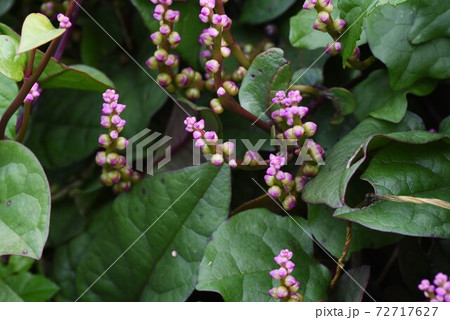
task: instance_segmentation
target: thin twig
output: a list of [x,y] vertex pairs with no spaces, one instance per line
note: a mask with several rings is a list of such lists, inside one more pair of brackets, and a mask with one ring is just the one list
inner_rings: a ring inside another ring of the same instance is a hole
[[330,289],[334,288],[335,285],[338,280],[342,270],[344,268],[345,264],[345,259],[347,255],[348,251],[350,247],[352,235],[352,228],[351,222],[347,221],[346,228],[346,237],[343,251],[342,252],[341,256],[338,261],[338,266],[337,266],[335,274],[330,284]]

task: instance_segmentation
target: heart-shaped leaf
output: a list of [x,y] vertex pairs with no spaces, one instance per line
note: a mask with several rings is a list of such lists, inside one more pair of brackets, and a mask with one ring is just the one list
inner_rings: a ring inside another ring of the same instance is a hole
[[292,259],[296,266],[292,275],[301,282],[300,292],[304,295],[306,301],[315,301],[326,299],[330,275],[326,268],[313,260],[313,242],[306,232],[311,233],[304,219],[296,217],[294,222],[290,217],[280,217],[265,209],[254,209],[240,213],[221,225],[219,229],[214,233],[212,242],[208,244],[201,266],[197,288],[198,290],[219,292],[226,301],[273,301],[267,291],[279,283],[270,277],[269,272],[277,267],[273,259],[282,249],[289,248],[294,254]]
[[[193,290],[196,282],[200,263],[209,238],[213,232],[227,218],[230,199],[230,171],[228,166],[216,167],[208,164],[146,178],[130,192],[119,197],[114,204],[114,211],[98,233],[81,259],[77,272],[77,288],[80,295],[132,244],[132,248],[111,267],[81,299],[90,301],[184,301]],[[134,243],[141,236],[140,240]]]
[[376,70],[370,74],[368,78],[356,86],[353,90],[356,99],[357,107],[354,113],[360,121],[369,116],[396,123],[400,122],[406,114],[407,108],[407,101],[406,94],[411,93],[420,96],[428,95],[435,87],[436,83],[433,81],[426,81],[417,84],[410,88],[396,91],[391,88],[389,84],[389,77],[386,70]]
[[[376,196],[392,195],[397,196],[408,196],[413,198],[426,198],[437,199],[450,202],[450,139],[441,135],[424,132],[420,134],[412,132],[408,133],[397,134],[394,141],[403,141],[390,143],[374,156],[361,178],[368,181],[374,187]],[[449,210],[441,207],[429,204],[417,204],[409,202],[397,202],[386,200],[374,201],[371,205],[358,209],[354,209],[347,207],[340,208],[335,212],[335,216],[357,222],[367,227],[378,230],[416,236],[450,238],[450,217]],[[413,148],[409,144],[412,140],[416,143]]]
[[[396,90],[404,89],[412,86],[419,80],[424,78],[443,79],[450,77],[450,56],[446,53],[450,51],[450,37],[442,37],[440,24],[430,24],[423,32],[416,27],[422,25],[421,20],[430,20],[429,16],[432,15],[431,19],[440,17],[441,8],[446,9],[445,18],[450,13],[448,9],[449,3],[438,0],[410,0],[396,7],[389,5],[376,7],[372,14],[367,18],[366,28],[368,41],[373,54],[388,66],[391,87]],[[412,40],[426,38],[428,42],[413,43]],[[412,32],[415,37],[410,41],[409,37]],[[398,22],[401,16],[401,23]],[[387,45],[391,43],[396,45]]]
[[50,192],[46,176],[39,162],[30,150],[17,142],[4,140],[0,142],[0,195],[0,255],[10,254],[27,256],[39,260],[48,235],[50,212]]
[[412,113],[407,113],[406,117],[398,124],[394,124],[384,121],[370,118],[363,121],[354,129],[335,145],[330,151],[326,153],[325,166],[321,168],[319,174],[306,185],[302,195],[303,200],[308,203],[319,204],[324,204],[337,209],[345,204],[345,193],[350,179],[359,167],[365,160],[368,151],[379,144],[370,145],[371,141],[387,143],[389,140],[383,138],[383,134],[406,131],[419,130],[424,128],[422,120]]
[[15,81],[21,81],[24,76],[24,71],[26,60],[26,54],[17,54],[19,44],[17,40],[10,36],[0,35],[0,72],[7,77]]
[[265,121],[271,121],[266,113],[267,108],[272,104],[271,99],[271,92],[274,90],[285,90],[291,78],[291,73],[288,65],[289,61],[285,59],[283,50],[276,48],[271,48],[257,56],[253,61],[243,80],[241,88],[239,92],[239,100],[243,108]]
[[45,44],[62,35],[67,29],[60,28],[56,29],[45,15],[38,13],[32,13],[27,16],[23,24],[22,29],[20,43],[18,50],[18,53],[26,52],[39,47],[44,44]]

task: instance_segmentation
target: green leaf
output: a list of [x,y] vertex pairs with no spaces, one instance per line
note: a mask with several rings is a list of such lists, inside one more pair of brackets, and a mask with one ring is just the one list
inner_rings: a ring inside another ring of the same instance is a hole
[[355,87],[353,91],[356,99],[357,107],[355,111],[355,115],[360,121],[369,116],[396,123],[400,122],[406,114],[407,108],[407,100],[406,96],[409,92],[419,96],[427,95],[434,90],[436,83],[432,81],[425,81],[412,87],[396,91],[391,88],[389,84],[389,77],[387,71],[383,70],[376,70],[369,75],[369,77]]
[[266,113],[267,108],[272,104],[271,99],[271,91],[279,89],[285,90],[289,82],[291,75],[288,65],[289,62],[283,57],[284,53],[281,49],[276,48],[272,48],[258,55],[253,61],[243,80],[239,93],[239,99],[243,108],[265,121],[271,121]]
[[361,36],[366,15],[368,15],[370,10],[374,7],[378,0],[340,0],[338,4],[341,13],[339,17],[343,19],[347,22],[347,27],[346,31],[342,35],[340,41],[342,44],[341,56],[342,54],[343,66],[356,47],[357,43]]
[[[14,81],[9,79],[1,74],[0,75],[0,119],[6,110],[10,105],[17,95],[19,90],[17,85]],[[15,139],[16,134],[16,130],[17,112],[11,118],[8,123],[6,129],[6,137],[11,139]]]
[[[51,61],[42,74],[39,79],[40,86],[45,89],[64,88],[103,92],[109,89],[114,89],[115,87],[114,83],[101,71],[92,67],[84,65],[78,65],[66,66],[52,59]],[[40,59],[38,59],[37,63],[39,63]]]
[[408,39],[411,43],[416,45],[430,41],[439,37],[450,37],[450,29],[448,26],[448,21],[450,21],[450,2],[446,1],[442,2],[430,1],[422,1],[420,4],[420,16],[416,17],[408,35]]
[[[289,40],[292,46],[299,48],[311,50],[321,48],[321,49],[325,48],[327,44],[333,41],[332,37],[327,33],[321,32],[312,28],[314,22],[317,18],[317,12],[314,10],[306,10],[302,9],[298,14],[290,18],[290,27]],[[331,15],[335,20],[339,15],[339,10],[335,3],[334,9]]]
[[377,144],[370,144],[371,141],[387,143],[390,140],[382,139],[390,133],[423,129],[423,121],[414,114],[408,113],[404,119],[398,124],[394,124],[380,120],[370,118],[363,121],[353,130],[335,145],[326,155],[325,166],[321,168],[319,174],[306,185],[302,195],[303,200],[308,203],[317,204],[325,204],[330,207],[337,208],[342,207],[345,202],[345,194],[349,181],[361,164],[365,161],[368,151],[379,145]]
[[3,278],[12,274],[28,271],[36,261],[34,259],[26,257],[18,256],[9,256],[8,263],[5,267],[3,264],[0,264],[0,278]]
[[341,277],[337,282],[330,295],[329,301],[338,302],[361,302],[363,298],[365,290],[369,281],[370,273],[370,266],[364,265],[359,267],[348,270],[345,274],[344,272]]
[[60,28],[56,29],[45,15],[38,13],[32,13],[27,16],[23,24],[22,28],[20,44],[17,53],[23,53],[39,47],[57,38],[63,34],[67,29]]
[[[325,206],[313,205],[308,205],[308,223],[312,233],[316,240],[331,254],[338,259],[341,255],[344,247],[346,235],[346,222],[342,220],[333,217],[333,209]],[[400,240],[401,236],[395,234],[380,232],[369,229],[357,224],[352,224],[352,240],[347,254],[346,261],[350,258],[353,252],[357,252],[363,249],[377,249],[396,242]]]
[[23,302],[23,300],[18,294],[14,292],[14,290],[10,287],[0,278],[0,302]]
[[[450,202],[450,139],[437,134],[426,132],[410,132],[396,135],[396,140],[403,143],[391,143],[378,152],[370,162],[368,167],[360,178],[366,180],[373,186],[376,195],[396,195],[423,198],[433,198]],[[345,206],[335,212],[335,216],[357,222],[369,228],[414,236],[450,238],[450,219],[449,210],[436,206],[425,204],[402,203],[382,200],[376,201],[370,205],[361,209],[353,209]],[[411,148],[411,142],[415,143],[414,148]]]
[[396,6],[405,2],[409,0],[378,0],[377,6],[386,5],[384,4],[389,4],[395,6]]
[[[8,291],[4,297],[0,294],[0,302],[22,301],[29,302],[43,302],[47,301],[59,291],[59,287],[50,280],[41,275],[34,275],[27,272],[23,272],[16,275],[10,276],[3,279],[3,283]],[[2,280],[0,279],[0,293],[2,287]]]
[[9,11],[13,4],[14,4],[15,0],[2,0],[0,4],[0,17]]
[[313,260],[313,242],[306,232],[311,233],[304,219],[296,217],[294,222],[290,217],[280,217],[265,209],[254,209],[239,213],[227,222],[223,223],[213,236],[213,241],[208,244],[200,268],[197,290],[219,292],[226,301],[274,301],[266,292],[280,282],[273,280],[268,273],[277,267],[273,259],[281,250],[287,248],[294,253],[292,259],[296,266],[292,274],[301,284],[300,291],[305,297],[305,301],[315,301],[326,299],[330,275],[326,268]]
[[339,114],[346,115],[353,113],[356,108],[356,103],[354,95],[346,89],[342,88],[330,88],[327,92],[327,96],[333,103]]
[[[142,237],[82,298],[87,301],[184,301],[193,290],[197,279],[199,265],[209,238],[213,232],[227,218],[230,199],[230,171],[228,166],[216,167],[208,164],[174,172],[161,174],[154,177],[147,177],[130,192],[119,197],[114,204],[114,212],[110,212],[110,217],[102,227],[80,261],[77,273],[77,286],[79,294],[83,293],[120,255],[144,233]],[[145,232],[154,223],[154,227]]]
[[26,54],[17,54],[18,46],[19,44],[17,40],[10,36],[0,35],[0,72],[7,77],[15,81],[21,81],[24,76],[24,71],[26,59]]
[[18,143],[4,140],[0,142],[0,178],[0,255],[8,254],[21,255],[37,259],[41,257],[42,251],[48,235],[50,212],[50,192],[46,176],[39,162],[30,150]]
[[[178,32],[182,36],[182,40],[176,50],[180,57],[188,63],[192,68],[199,69],[199,55],[200,47],[198,44],[198,37],[201,32],[205,28],[205,24],[200,21],[198,17],[201,9],[197,1],[188,1],[186,2],[175,2],[171,5],[171,9],[180,11],[181,14],[180,19],[174,26],[174,30]],[[138,10],[147,26],[152,33],[159,29],[159,23],[152,17],[155,6],[147,0],[131,0]]]
[[276,18],[285,12],[290,6],[296,2],[295,0],[286,0],[282,1],[276,0],[248,0],[244,2],[243,6],[240,21],[250,24],[258,24],[262,23],[267,22]]
[[323,77],[322,68],[311,67],[309,68],[302,68],[294,72],[292,76],[292,83],[298,85],[311,85],[309,86],[319,85],[323,83]]
[[[430,27],[429,34],[433,35],[432,39],[427,35],[428,42],[419,44],[409,42],[409,35],[424,18],[429,15],[429,7],[439,8],[443,5],[441,0],[410,0],[396,7],[388,5],[377,7],[367,19],[366,28],[369,45],[374,55],[388,66],[391,87],[395,90],[401,90],[410,87],[418,81],[425,78],[440,79],[450,78],[450,56],[446,53],[450,52],[450,38],[439,37],[440,33],[438,29]],[[398,22],[401,16],[401,23]]]

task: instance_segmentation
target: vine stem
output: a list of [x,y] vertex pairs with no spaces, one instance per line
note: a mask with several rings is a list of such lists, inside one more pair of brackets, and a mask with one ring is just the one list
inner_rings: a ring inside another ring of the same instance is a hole
[[[243,108],[236,101],[232,96],[227,93],[219,98],[220,102],[224,107],[246,119],[253,123],[270,134],[271,126],[265,122]],[[219,70],[214,75],[214,81],[216,90],[223,86],[222,71],[222,66],[223,58],[221,52],[221,45],[223,32],[219,32],[218,36],[214,38],[213,48],[212,53],[213,59],[219,62]]]
[[29,102],[25,102],[24,105],[24,112],[23,116],[22,125],[20,129],[18,137],[16,139],[17,142],[22,142],[25,136],[27,129],[29,121],[30,111],[31,107],[31,103]]
[[[19,109],[27,95],[31,89],[33,85],[38,79],[46,67],[58,45],[60,37],[52,40],[44,55],[42,60],[36,69],[32,73],[29,78],[25,79],[25,80],[18,94],[3,115],[0,121],[0,140],[3,140],[5,137],[5,132],[7,124],[16,111]],[[70,17],[73,11],[76,1],[72,0],[67,10],[66,15]]]
[[292,85],[290,88],[290,90],[298,90],[303,94],[308,94],[314,96],[320,96],[320,94],[318,90],[312,86],[306,85]]
[[[232,35],[231,30],[230,31],[231,26],[223,30],[223,37],[228,44],[232,53],[235,57],[238,62],[246,69],[250,68],[251,62],[245,55],[241,49],[239,45],[235,40]],[[224,4],[223,0],[217,0],[216,3],[216,8],[217,12],[221,15],[225,14]]]
[[335,274],[330,284],[330,289],[334,288],[334,287],[336,283],[339,278],[343,268],[344,268],[345,264],[344,262],[351,244],[352,232],[352,227],[351,222],[347,221],[346,228],[346,237],[343,251],[338,261],[338,266],[337,266]]

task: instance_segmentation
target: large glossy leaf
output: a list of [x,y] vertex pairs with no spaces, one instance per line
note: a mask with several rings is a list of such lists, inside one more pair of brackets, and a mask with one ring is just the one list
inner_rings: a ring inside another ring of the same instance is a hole
[[338,302],[358,302],[362,301],[364,294],[366,288],[369,281],[370,273],[370,266],[365,265],[349,270],[347,272],[342,274],[335,286],[330,294],[330,298],[329,301]]
[[79,294],[83,293],[107,268],[154,223],[152,227],[133,246],[81,299],[90,301],[184,301],[194,289],[197,278],[199,266],[208,240],[213,232],[227,217],[230,199],[230,174],[228,166],[216,167],[208,164],[170,173],[165,173],[152,177],[147,177],[130,192],[118,198],[114,205],[114,210],[93,241],[80,261],[77,273],[77,286]]
[[[438,199],[450,202],[450,139],[439,135],[426,132],[420,134],[412,132],[412,133],[397,134],[397,140],[401,139],[404,143],[391,143],[376,154],[361,178],[368,181],[373,187],[376,195],[393,195]],[[354,209],[343,207],[335,212],[335,216],[354,221],[373,229],[415,236],[450,238],[450,219],[449,210],[437,206],[425,204],[402,203],[382,200],[374,202],[370,205],[360,209]],[[415,141],[414,149],[409,143]]]
[[285,90],[290,80],[291,76],[290,70],[288,66],[288,61],[283,57],[284,53],[281,49],[276,48],[272,48],[258,55],[253,61],[243,80],[241,88],[239,92],[239,99],[243,108],[265,121],[270,121],[268,116],[265,113],[268,107],[272,104],[271,99],[272,90]]
[[[449,3],[444,4],[438,0],[410,0],[396,7],[389,5],[377,7],[367,20],[367,36],[370,47],[374,55],[388,66],[392,89],[399,90],[410,87],[419,80],[424,78],[443,79],[450,77],[450,56],[446,53],[450,52],[450,38],[442,36],[441,28],[437,25],[432,23],[424,31],[416,32],[424,19],[429,19],[429,14],[434,14],[437,19],[441,9],[434,13],[435,9],[444,6],[448,7]],[[421,35],[429,41],[423,43],[413,43],[409,38],[412,33],[415,39],[420,39]],[[402,23],[398,23],[400,16]]]
[[450,37],[450,29],[448,26],[448,22],[450,19],[450,2],[446,1],[442,2],[430,1],[415,2],[420,5],[420,13],[415,19],[408,34],[408,40],[413,44],[421,44],[439,37]]
[[341,49],[343,64],[353,52],[356,46],[357,41],[360,39],[366,15],[370,12],[373,7],[377,4],[378,0],[340,0],[338,4],[340,11],[340,17],[346,21],[347,25],[347,30],[342,35],[340,41],[342,44],[342,51]]
[[26,147],[16,142],[6,141],[0,141],[0,193],[0,255],[10,254],[27,256],[36,259],[40,259],[48,234],[50,211],[50,192],[46,176],[38,160]]
[[[380,120],[370,118],[363,121],[353,130],[335,145],[330,151],[326,153],[325,166],[322,167],[318,175],[307,184],[302,194],[304,201],[316,204],[325,204],[334,208],[338,208],[344,205],[347,186],[351,178],[359,167],[365,160],[368,151],[377,146],[388,141],[384,137],[389,133],[424,129],[424,127],[421,119],[414,114],[408,113],[404,119],[398,124],[394,124]],[[373,140],[375,144],[370,144]]]
[[406,96],[409,92],[419,96],[428,95],[435,87],[435,81],[425,81],[417,84],[412,87],[396,91],[391,88],[389,84],[389,77],[387,71],[383,70],[376,70],[370,74],[368,78],[356,86],[353,90],[356,99],[357,107],[355,114],[359,121],[369,116],[396,123],[400,122],[406,114],[407,108],[407,100]]
[[20,43],[18,50],[18,53],[26,52],[39,47],[44,44],[45,44],[62,35],[67,29],[60,28],[56,29],[51,23],[49,19],[45,15],[38,13],[32,13],[27,16],[23,24],[22,29]]
[[[327,33],[321,32],[313,29],[312,27],[314,22],[317,18],[317,12],[314,10],[306,10],[302,9],[298,14],[290,18],[290,29],[289,40],[292,46],[299,48],[313,50],[311,49],[325,48],[327,44],[333,41],[332,37]],[[339,17],[339,8],[335,5],[332,14],[333,19]],[[332,2],[336,4],[336,0]]]
[[[346,235],[346,222],[340,219],[333,217],[333,209],[325,206],[311,205],[308,208],[308,223],[312,233],[317,241],[336,258],[341,257],[344,246]],[[352,240],[347,255],[347,260],[351,257],[352,253],[357,252],[363,249],[377,249],[396,242],[400,240],[401,236],[395,234],[375,231],[354,223],[352,226]]]
[[295,0],[285,0],[281,1],[277,0],[246,0],[243,5],[241,17],[241,21],[251,24],[257,24],[266,22],[271,20],[279,16],[285,12],[292,4],[296,2]]
[[4,35],[0,35],[0,73],[11,79],[15,81],[21,81],[24,76],[24,71],[26,59],[26,54],[17,54],[18,47],[19,43],[16,39],[10,36]]
[[[179,10],[181,14],[180,19],[174,26],[175,31],[179,32],[182,37],[182,40],[176,50],[182,59],[188,62],[191,67],[195,68],[199,68],[198,60],[200,47],[198,44],[198,36],[206,26],[206,25],[199,20],[198,15],[201,9],[197,1],[188,1],[184,2],[174,2],[171,6],[171,10]],[[131,0],[138,10],[147,27],[149,28],[151,32],[155,32],[159,27],[159,23],[152,17],[155,6],[147,0]]]
[[[17,95],[19,90],[17,85],[14,81],[9,79],[1,74],[0,75],[0,119],[4,113],[14,99]],[[15,139],[16,122],[17,120],[16,114],[9,120],[6,129],[6,137],[11,139]]]
[[289,248],[294,254],[292,259],[296,266],[293,274],[301,283],[300,292],[305,295],[305,301],[317,301],[326,298],[330,275],[326,268],[313,260],[313,243],[311,239],[306,233],[310,231],[305,220],[296,217],[294,222],[290,217],[280,217],[265,209],[254,209],[240,213],[222,225],[213,235],[213,240],[207,247],[200,269],[199,280],[197,286],[198,290],[219,292],[226,301],[274,301],[267,293],[277,282],[270,277],[269,272],[277,267],[273,258],[282,249]]

